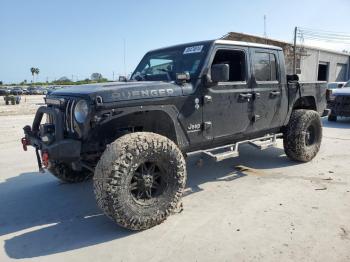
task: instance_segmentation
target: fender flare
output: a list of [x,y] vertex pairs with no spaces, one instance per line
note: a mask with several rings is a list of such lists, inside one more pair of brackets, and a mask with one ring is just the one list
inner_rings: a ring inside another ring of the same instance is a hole
[[[189,146],[189,142],[187,138],[183,129],[178,120],[179,111],[177,109],[174,105],[159,105],[155,106],[138,106],[126,107],[118,108],[118,114],[110,117],[98,123],[100,126],[110,121],[132,114],[140,112],[152,112],[160,111],[164,113],[168,116],[171,121],[175,131],[176,141],[174,141],[178,146],[181,150]],[[102,110],[105,111],[111,111],[109,110]]]

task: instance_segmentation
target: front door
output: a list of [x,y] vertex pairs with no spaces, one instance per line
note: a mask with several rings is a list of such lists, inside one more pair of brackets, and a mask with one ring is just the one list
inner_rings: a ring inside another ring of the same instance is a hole
[[236,134],[245,132],[249,127],[251,123],[252,107],[252,90],[249,84],[250,69],[248,66],[248,48],[243,47],[237,48],[222,47],[218,46],[211,60],[211,65],[216,64],[228,64],[230,67],[230,79],[226,82],[220,82],[210,87],[205,88],[203,100],[203,115],[204,135],[206,140],[218,140],[226,138]]

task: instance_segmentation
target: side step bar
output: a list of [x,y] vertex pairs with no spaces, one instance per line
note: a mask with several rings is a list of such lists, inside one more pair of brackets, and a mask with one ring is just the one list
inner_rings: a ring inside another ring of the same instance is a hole
[[275,147],[277,144],[277,139],[283,136],[282,132],[277,134],[269,135],[267,135],[259,138],[248,140],[241,141],[236,143],[210,149],[206,150],[201,150],[188,153],[187,155],[193,155],[198,153],[202,153],[208,156],[213,159],[217,162],[230,158],[239,156],[239,145],[244,144],[249,144],[257,148],[258,149],[263,150],[271,147]]

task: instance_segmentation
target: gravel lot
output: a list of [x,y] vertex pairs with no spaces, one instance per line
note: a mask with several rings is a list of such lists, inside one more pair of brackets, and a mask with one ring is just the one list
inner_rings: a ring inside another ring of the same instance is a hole
[[[183,201],[184,211],[174,215],[161,225],[142,232],[132,232],[118,227],[99,211],[95,203],[91,181],[76,185],[63,184],[50,175],[37,173],[34,151],[23,152],[19,141],[22,135],[22,127],[32,121],[33,115],[0,116],[0,240],[2,244],[0,262],[22,259],[40,261],[185,261],[350,261],[350,120],[340,120],[336,123],[330,123],[324,120],[324,138],[320,153],[311,163],[297,164],[287,159],[280,144],[278,148],[259,151],[247,145],[242,147],[241,157],[218,163],[206,160],[201,168],[195,164],[198,158],[193,157],[188,160],[188,187]],[[41,98],[30,97],[33,109],[42,102]],[[5,110],[1,104],[0,115]]]
[[42,95],[23,95],[22,97],[21,95],[21,100],[20,104],[16,105],[5,105],[5,102],[2,96],[0,96],[0,116],[15,115],[31,115],[35,113],[38,107],[44,104],[44,96]]

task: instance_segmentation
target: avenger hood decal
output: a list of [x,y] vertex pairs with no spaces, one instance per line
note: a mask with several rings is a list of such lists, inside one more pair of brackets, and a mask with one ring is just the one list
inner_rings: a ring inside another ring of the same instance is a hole
[[153,98],[170,97],[175,96],[179,96],[183,95],[183,88],[175,83],[161,82],[150,82],[147,81],[143,82],[120,82],[104,84],[84,85],[65,88],[54,91],[49,95],[56,96],[89,96],[94,99],[98,96],[102,97],[104,103],[113,102],[132,100]]

